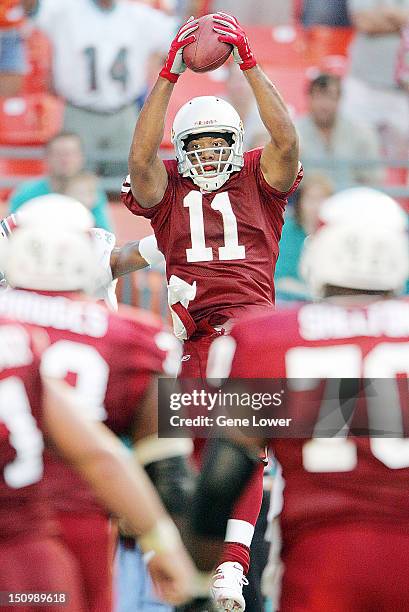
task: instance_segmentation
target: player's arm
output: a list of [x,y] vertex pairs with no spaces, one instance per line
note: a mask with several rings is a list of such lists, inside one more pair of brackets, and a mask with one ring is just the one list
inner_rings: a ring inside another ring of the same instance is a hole
[[244,73],[252,89],[256,99],[261,118],[270,136],[270,142],[265,145],[260,160],[261,170],[265,179],[270,186],[281,192],[287,192],[292,186],[299,171],[299,145],[297,132],[287,108],[278,91],[261,69],[257,66]]
[[147,267],[150,264],[141,256],[139,249],[139,241],[132,241],[127,243],[122,247],[116,247],[112,250],[110,258],[110,264],[113,280],[127,274]]
[[409,10],[402,7],[385,6],[366,10],[354,10],[352,3],[352,9],[350,13],[352,23],[357,30],[365,34],[374,36],[379,35],[399,32],[401,28],[409,23]]
[[252,52],[246,35],[243,29],[234,17],[220,12],[214,17],[215,25],[215,31],[220,34],[219,40],[233,45],[233,56],[243,72],[252,90],[256,100],[261,118],[270,136],[270,142],[264,147],[260,162],[263,175],[268,184],[279,191],[286,192],[291,188],[297,176],[299,169],[299,146],[297,132],[284,101],[275,87],[257,64],[256,60]]
[[64,381],[44,377],[43,423],[45,431],[63,457],[84,477],[99,498],[111,512],[124,517],[138,538],[143,551],[156,551],[154,566],[153,577],[161,596],[174,605],[187,600],[191,590],[190,582],[193,575],[193,567],[184,549],[177,529],[166,513],[152,485],[140,466],[130,464],[127,453],[119,441],[104,425],[84,419],[82,410],[74,391]]
[[153,379],[142,402],[139,404],[133,432],[134,454],[138,464],[142,464],[159,494],[165,507],[172,517],[176,519],[180,525],[190,503],[191,495],[193,490],[195,477],[190,467],[189,460],[193,450],[192,440],[183,438],[158,438],[158,380]]
[[157,247],[156,237],[153,235],[145,237],[139,241],[132,241],[127,243],[122,247],[117,247],[112,250],[110,258],[110,263],[113,280],[124,275],[144,268],[150,265],[159,265],[164,263],[164,257]]
[[183,48],[195,40],[192,32],[198,28],[193,18],[181,27],[171,45],[166,61],[154,86],[142,108],[135,127],[129,158],[129,168],[132,193],[140,205],[145,208],[150,208],[162,201],[167,185],[168,179],[166,169],[158,153],[163,138],[166,112],[175,83],[186,67],[182,56]]

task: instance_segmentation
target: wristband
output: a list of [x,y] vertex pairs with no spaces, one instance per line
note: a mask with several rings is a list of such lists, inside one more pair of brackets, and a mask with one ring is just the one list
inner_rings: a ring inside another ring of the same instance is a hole
[[143,553],[147,553],[152,551],[157,554],[164,552],[171,552],[180,547],[181,543],[181,538],[178,530],[173,522],[170,518],[162,517],[164,518],[159,519],[151,529],[138,538],[138,543]]
[[139,243],[139,252],[142,257],[151,265],[155,265],[157,266],[165,263],[165,259],[162,253],[158,248],[156,238],[154,234],[153,235],[147,236],[141,239]]

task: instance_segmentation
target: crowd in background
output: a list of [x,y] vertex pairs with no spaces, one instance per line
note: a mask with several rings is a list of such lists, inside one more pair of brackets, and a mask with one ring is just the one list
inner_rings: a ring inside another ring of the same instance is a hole
[[[409,128],[409,0],[287,0],[280,2],[258,0],[256,12],[252,4],[243,0],[53,0],[3,0],[0,6],[0,95],[4,97],[23,95],[27,71],[26,42],[34,30],[44,33],[51,45],[52,57],[49,91],[65,102],[60,135],[52,138],[45,148],[46,176],[20,183],[8,199],[8,210],[13,212],[30,197],[54,191],[77,196],[92,210],[96,226],[112,229],[107,198],[99,183],[100,177],[119,177],[126,173],[128,151],[135,119],[177,25],[188,16],[221,10],[234,13],[245,25],[294,26],[310,29],[318,26],[350,29],[354,31],[348,51],[348,59],[341,69],[313,70],[304,92],[304,112],[296,116],[306,177],[303,187],[287,212],[276,275],[278,304],[306,298],[298,273],[298,258],[305,238],[314,226],[315,209],[328,194],[352,185],[389,186],[395,182],[408,188]],[[233,65],[228,65],[221,74],[222,95],[236,107],[246,127],[245,144],[246,149],[264,145],[266,135],[248,86]],[[81,64],[76,56],[80,47],[82,51]]]

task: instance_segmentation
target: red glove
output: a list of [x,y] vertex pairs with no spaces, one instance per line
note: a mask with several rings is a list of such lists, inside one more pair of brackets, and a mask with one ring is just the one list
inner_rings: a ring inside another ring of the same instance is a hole
[[221,42],[225,42],[233,45],[233,57],[235,62],[239,64],[241,70],[247,70],[254,67],[257,63],[256,59],[250,48],[248,39],[244,30],[235,17],[223,12],[219,12],[212,18],[217,25],[212,29],[216,32],[222,35],[217,38]]
[[185,24],[183,24],[180,28],[171,44],[169,52],[163,68],[160,73],[160,76],[175,84],[180,75],[186,70],[186,66],[183,60],[183,49],[189,44],[195,41],[196,37],[191,33],[198,28],[197,21],[192,16]]

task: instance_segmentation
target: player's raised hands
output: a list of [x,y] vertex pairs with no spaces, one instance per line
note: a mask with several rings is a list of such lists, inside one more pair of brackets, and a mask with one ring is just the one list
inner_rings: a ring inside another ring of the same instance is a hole
[[250,47],[246,33],[235,17],[223,12],[219,12],[213,15],[214,23],[215,21],[214,31],[220,34],[219,41],[233,45],[233,57],[235,61],[240,66],[241,70],[247,70],[254,67],[257,63],[256,59]]
[[198,28],[197,19],[190,17],[188,21],[181,26],[171,44],[167,58],[163,67],[160,73],[160,76],[173,83],[175,83],[179,77],[186,69],[186,65],[183,60],[183,49],[188,45],[197,39],[193,33]]

